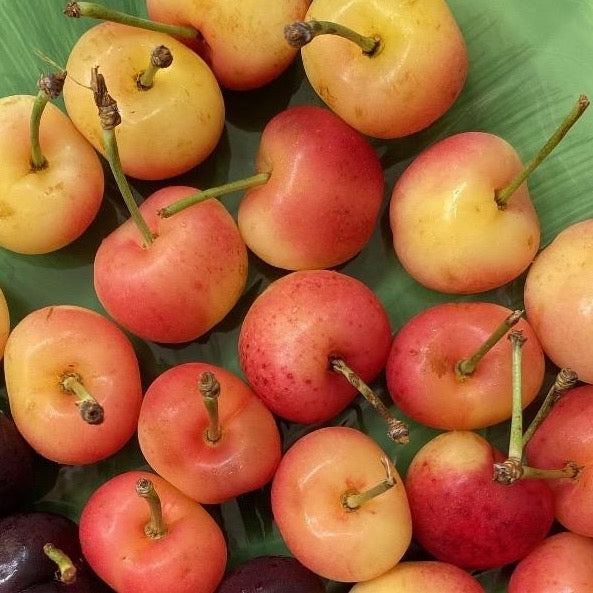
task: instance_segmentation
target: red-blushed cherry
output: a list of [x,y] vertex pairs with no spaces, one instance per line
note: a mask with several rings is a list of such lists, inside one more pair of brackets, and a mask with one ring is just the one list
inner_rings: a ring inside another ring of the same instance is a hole
[[541,542],[513,568],[508,585],[507,593],[585,593],[593,590],[593,539],[570,532],[560,532],[549,536]]
[[103,580],[119,593],[162,593],[166,591],[181,593],[213,593],[223,577],[227,559],[227,550],[223,532],[206,509],[157,475],[143,471],[126,471],[107,480],[94,491],[83,507],[79,525],[79,534],[82,551],[88,563]]
[[128,331],[147,340],[163,343],[182,343],[191,341],[205,334],[226,316],[241,296],[247,279],[247,250],[232,216],[220,201],[208,200],[169,219],[158,216],[158,210],[184,196],[197,192],[195,188],[183,186],[167,186],[157,190],[143,201],[139,210],[154,237],[148,246],[133,219],[129,219],[104,238],[95,255],[94,266],[94,285],[98,298],[107,312]]
[[528,322],[521,317],[522,311],[513,311],[501,305],[488,302],[449,302],[426,308],[406,322],[395,335],[385,369],[388,390],[395,404],[408,416],[423,424],[436,428],[451,430],[471,430],[493,425],[511,418],[512,402],[511,349],[506,339],[501,339],[512,326],[524,333],[527,340],[523,350],[524,364],[522,398],[524,408],[536,398],[543,384],[545,367],[544,354],[535,335]]
[[438,435],[422,446],[414,456],[406,473],[405,484],[413,520],[414,537],[418,544],[437,559],[467,569],[485,569],[502,566],[518,560],[531,551],[549,532],[554,520],[552,492],[545,481],[534,479],[522,479],[510,484],[502,484],[494,481],[494,464],[502,461],[507,457],[476,433],[469,431],[448,431]]
[[543,419],[525,446],[526,456],[530,465],[542,468],[558,468],[572,461],[580,467],[580,473],[573,479],[562,478],[548,481],[553,494],[555,517],[566,529],[588,537],[593,537],[593,509],[590,503],[593,491],[593,385],[580,385],[565,391]]
[[12,330],[6,345],[4,364],[6,387],[12,417],[22,435],[39,454],[57,463],[74,465],[95,463],[110,456],[122,448],[135,433],[142,399],[142,389],[139,364],[133,345],[120,327],[103,315],[85,307],[70,305],[52,305],[30,311]]
[[284,109],[269,120],[263,130],[255,160],[255,175],[206,190],[163,209],[162,216],[169,216],[198,201],[247,188],[239,203],[237,218],[239,230],[248,247],[261,259],[272,266],[289,270],[331,268],[346,262],[360,252],[368,242],[376,226],[383,198],[385,181],[380,161],[371,144],[359,133],[328,109],[312,105],[301,105]]
[[188,496],[204,504],[215,504],[264,486],[273,476],[281,456],[281,439],[275,418],[265,405],[239,377],[223,368],[208,363],[188,362],[171,367],[156,378],[145,392],[138,423],[138,439],[141,450],[151,468]]
[[334,417],[354,399],[358,389],[378,410],[389,424],[389,434],[393,440],[405,442],[408,436],[407,427],[392,417],[385,406],[368,385],[384,368],[391,342],[390,320],[382,303],[370,288],[358,279],[333,270],[303,270],[290,273],[272,282],[254,301],[243,319],[238,340],[239,361],[248,383],[274,414],[294,422],[309,423],[326,421]]

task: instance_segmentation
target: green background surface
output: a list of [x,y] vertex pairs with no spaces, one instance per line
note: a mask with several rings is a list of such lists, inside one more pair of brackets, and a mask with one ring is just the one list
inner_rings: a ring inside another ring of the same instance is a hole
[[[532,157],[582,92],[593,97],[593,2],[586,0],[508,0],[500,1],[453,0],[449,2],[469,46],[470,68],[466,86],[453,108],[429,129],[403,140],[371,140],[384,166],[386,189],[381,220],[365,251],[338,269],[365,282],[374,290],[389,312],[394,332],[413,315],[430,305],[455,300],[488,300],[514,309],[522,306],[523,277],[500,289],[478,295],[457,298],[424,289],[404,272],[393,253],[387,217],[388,198],[396,178],[419,151],[449,134],[478,129],[501,135],[513,145],[525,161]],[[94,252],[103,237],[126,217],[121,198],[106,168],[106,196],[98,217],[81,239],[57,252],[42,256],[22,256],[0,249],[0,283],[8,302],[13,326],[30,311],[51,304],[78,304],[103,312],[91,285]],[[209,159],[190,173],[170,181],[204,189],[254,173],[254,157],[264,124],[288,105],[322,104],[311,90],[298,59],[279,79],[262,89],[246,92],[225,92],[227,119],[222,141]],[[62,15],[63,1],[16,1],[0,0],[0,95],[35,94],[36,78],[47,68],[33,50],[39,50],[61,65],[66,63],[69,52],[80,33],[97,23],[88,19],[72,20]],[[569,223],[593,216],[593,113],[586,113],[558,148],[530,178],[529,188],[542,224],[542,247]],[[133,338],[146,385],[167,368],[184,361],[207,361],[240,373],[237,357],[237,338],[241,319],[256,294],[281,273],[251,256],[246,293],[228,317],[204,337],[181,347],[160,346]],[[83,467],[60,467],[40,462],[39,482],[31,502],[33,507],[59,511],[76,520],[89,494],[107,478],[126,469],[146,467],[135,440],[113,457],[94,465]],[[287,552],[273,524],[266,488],[211,509],[227,533],[231,566],[252,556]],[[411,443],[398,447],[386,439],[382,422],[358,400],[334,421],[358,427],[372,434],[396,461],[402,475],[416,450],[437,432],[411,422]],[[509,567],[476,575],[489,593],[505,591]],[[501,448],[507,447],[508,426],[501,425],[480,431]],[[280,422],[286,446],[311,428]],[[113,0],[105,4],[145,16],[143,1]],[[140,200],[163,184],[131,181]],[[240,194],[221,198],[234,215]],[[556,370],[549,365],[544,388],[550,385]],[[7,410],[6,390],[1,382],[0,403]],[[329,591],[347,591],[347,586],[329,583]],[[412,548],[408,557],[423,557],[420,550]],[[384,395],[384,386],[380,379],[374,387]]]

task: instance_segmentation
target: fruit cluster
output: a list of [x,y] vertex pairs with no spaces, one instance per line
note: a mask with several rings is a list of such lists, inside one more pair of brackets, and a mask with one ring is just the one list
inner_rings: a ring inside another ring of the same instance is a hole
[[[40,76],[37,95],[8,95],[0,100],[0,156],[0,258],[41,286],[36,270],[61,261],[59,281],[68,287],[73,271],[83,280],[86,303],[67,289],[38,307],[24,306],[9,274],[0,276],[0,355],[4,362],[5,415],[0,413],[0,565],[6,574],[0,591],[112,591],[119,593],[273,591],[374,593],[431,590],[481,593],[487,571],[510,568],[509,593],[545,592],[554,579],[592,589],[593,530],[589,489],[593,363],[588,344],[593,330],[593,218],[571,222],[543,248],[541,220],[526,183],[589,106],[585,94],[547,131],[526,165],[506,138],[492,132],[439,128],[463,98],[474,55],[445,0],[406,2],[311,0],[182,3],[171,0],[146,0],[147,20],[89,2],[68,2],[63,13],[87,23],[68,51],[67,62]],[[354,262],[364,270],[384,265],[397,268],[411,295],[431,297],[400,318],[396,300],[350,271]],[[240,110],[259,133],[251,155],[227,154],[228,135]],[[433,136],[387,182],[390,153],[433,130]],[[308,100],[266,109],[263,98],[281,96],[296,75]],[[257,516],[264,542],[239,544],[233,525],[247,525],[241,513]],[[188,180],[196,176],[224,182],[201,190]],[[54,496],[66,500],[75,491],[73,509],[51,508]],[[251,175],[234,179],[236,159],[244,158]],[[495,296],[511,286],[518,296],[506,302]],[[488,437],[499,431],[504,446]],[[84,272],[74,256],[83,251]],[[23,546],[32,554],[17,560]],[[387,253],[378,264],[372,253]]]

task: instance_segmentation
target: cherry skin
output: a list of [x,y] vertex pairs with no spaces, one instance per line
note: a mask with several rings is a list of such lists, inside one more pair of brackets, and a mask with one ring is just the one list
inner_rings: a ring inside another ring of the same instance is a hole
[[[496,327],[506,319],[512,311],[498,304],[484,302],[452,303],[438,304],[424,310],[405,323],[395,335],[385,370],[388,389],[394,402],[405,414],[423,424],[436,428],[466,430],[482,428],[510,419],[512,410],[511,348],[506,337],[502,337],[480,360],[471,374],[465,375],[457,368],[459,363],[472,355],[489,337]],[[526,338],[523,353],[522,397],[524,408],[533,401],[539,392],[543,383],[545,367],[544,355],[537,338],[526,319],[520,319],[515,326]]]
[[506,456],[492,446],[482,437],[472,431],[450,431],[438,435],[421,447],[413,458],[406,475],[405,484],[413,520],[414,538],[425,550],[439,560],[451,563],[465,569],[485,569],[499,567],[518,560],[527,554],[548,534],[554,519],[552,492],[544,481],[531,479],[519,480],[509,486],[493,481],[493,464],[504,460]]
[[560,532],[546,538],[514,567],[508,586],[508,593],[557,593],[561,591],[567,593],[582,593],[593,590],[593,539],[569,532]]
[[445,138],[420,153],[397,180],[392,191],[389,214],[395,252],[401,264],[414,279],[430,289],[450,294],[475,294],[502,286],[520,275],[531,263],[540,245],[540,225],[525,182],[515,191],[503,210],[495,201],[495,190],[505,188],[523,168],[520,158],[512,146],[500,137],[482,132],[465,132]]
[[349,427],[333,426],[315,430],[302,437],[289,448],[282,459],[272,482],[271,498],[273,515],[283,538],[290,551],[301,563],[320,576],[337,581],[349,582],[371,579],[391,568],[399,561],[409,546],[411,535],[411,519],[405,490],[395,467],[389,462],[390,472],[394,480],[391,488],[351,509],[344,505],[344,496],[362,492],[372,488],[386,478],[381,461],[386,455],[374,440],[360,431]]
[[232,216],[218,200],[207,200],[169,218],[159,216],[158,211],[170,203],[196,192],[194,188],[183,186],[167,186],[148,196],[140,206],[140,212],[154,236],[152,244],[147,247],[139,230],[132,219],[126,221],[103,240],[96,253],[94,264],[94,285],[98,298],[108,313],[127,330],[144,339],[164,343],[179,343],[188,342],[206,333],[225,317],[241,296],[247,277],[247,250]]
[[270,178],[265,184],[248,190],[240,201],[238,212],[238,226],[247,245],[255,254],[271,265],[288,270],[330,268],[346,262],[362,250],[374,231],[383,199],[384,177],[380,162],[373,148],[365,138],[328,109],[309,105],[294,107],[284,110],[270,120],[263,130],[256,159],[256,171],[270,173]]
[[47,103],[39,123],[39,141],[46,163],[41,169],[33,169],[31,160],[30,119],[35,98],[27,94],[0,98],[0,159],[2,166],[0,177],[0,246],[17,253],[32,255],[50,253],[70,244],[84,233],[95,218],[102,202],[104,186],[104,173],[99,159],[93,148],[68,117],[53,103]]
[[[65,464],[90,464],[106,458],[122,448],[135,433],[142,397],[139,364],[131,342],[118,326],[101,314],[83,307],[67,305],[53,305],[34,310],[25,316],[10,333],[6,346],[4,361],[6,386],[12,417],[22,435],[39,454],[55,462]],[[100,416],[95,405],[88,407],[89,413],[84,419],[80,416],[88,402],[79,401],[75,394],[77,386],[70,387],[73,379],[89,393],[102,409]]]
[[208,63],[222,87],[235,90],[247,90],[262,87],[278,77],[293,61],[297,52],[286,43],[283,36],[283,25],[303,17],[311,0],[242,0],[239,5],[219,0],[198,0],[180,2],[176,0],[146,0],[146,7],[151,20],[182,25],[189,25],[198,30],[202,39],[200,43],[187,43],[197,50]]
[[334,35],[319,35],[301,50],[303,63],[308,80],[321,99],[348,123],[366,135],[382,138],[395,138],[409,135],[427,127],[447,111],[460,93],[466,78],[468,63],[467,49],[461,32],[446,2],[439,0],[420,2],[385,2],[381,0],[313,0],[304,21],[313,20],[335,22],[379,42],[370,55],[364,53],[357,44]]
[[589,305],[593,294],[591,280],[593,276],[593,219],[587,219],[570,225],[560,232],[537,256],[530,268],[525,281],[524,298],[527,317],[539,339],[546,354],[560,368],[569,367],[575,371],[582,382],[593,383],[593,359],[589,354],[591,333],[593,329],[593,310]]
[[544,469],[561,467],[570,461],[581,467],[580,473],[573,479],[560,479],[548,480],[554,499],[555,517],[566,529],[593,538],[593,510],[590,505],[593,481],[593,385],[582,385],[567,390],[555,404],[536,430],[526,446],[526,454],[530,465]]
[[294,422],[311,423],[328,420],[344,409],[356,397],[356,391],[345,378],[330,368],[331,358],[336,357],[343,359],[366,383],[375,378],[384,367],[391,341],[390,323],[386,311],[374,293],[363,282],[344,274],[329,270],[304,270],[290,273],[274,281],[257,297],[244,317],[239,334],[239,361],[248,383],[274,414]]
[[[223,99],[219,86],[210,69],[200,57],[184,45],[167,35],[109,22],[103,22],[91,28],[80,37],[72,48],[67,63],[68,76],[63,91],[67,112],[78,129],[99,152],[104,155],[101,126],[92,92],[88,87],[92,68],[97,67],[104,76],[111,95],[117,103],[122,122],[118,127],[118,146],[123,169],[126,175],[140,179],[157,180],[169,178],[185,172],[200,164],[216,147],[223,131],[225,112]],[[152,51],[163,44],[172,52],[173,60],[170,66],[159,71],[151,88],[140,89],[137,82],[138,75],[147,69]]]
[[[186,363],[172,367],[157,377],[148,388],[144,397],[138,423],[138,437],[141,450],[151,467],[188,496],[202,503],[215,504],[263,486],[270,480],[280,460],[281,454],[280,436],[274,417],[261,401],[241,379],[225,369],[206,363]],[[218,409],[220,436],[214,440],[209,434],[210,419],[199,388],[201,376],[205,373],[212,373],[219,384]]]
[[385,573],[371,580],[355,584],[349,593],[416,593],[432,591],[443,593],[485,593],[484,589],[476,579],[463,569],[448,563],[431,560],[424,561],[402,561]]
[[[142,471],[128,471],[110,478],[92,493],[82,510],[79,525],[79,534],[82,551],[88,563],[103,580],[119,593],[161,593],[174,590],[180,593],[213,593],[222,578],[227,560],[227,550],[223,533],[211,515],[199,504],[187,497],[165,480],[154,474]],[[135,488],[139,480],[150,481],[159,497],[164,534],[149,534],[145,530],[151,518],[147,502],[136,494]]]

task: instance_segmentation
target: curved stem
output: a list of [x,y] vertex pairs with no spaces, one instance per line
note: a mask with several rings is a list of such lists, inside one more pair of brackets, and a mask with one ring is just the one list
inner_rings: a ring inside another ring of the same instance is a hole
[[564,368],[559,371],[553,384],[547,393],[542,404],[531,423],[525,431],[523,435],[523,446],[525,447],[541,423],[561,396],[569,389],[573,387],[578,382],[578,376],[572,369]]
[[167,534],[167,528],[162,515],[162,508],[160,499],[151,480],[147,478],[140,478],[136,483],[136,493],[147,501],[150,512],[150,521],[145,525],[144,530],[146,536],[152,539],[158,539]]
[[140,73],[137,80],[137,86],[142,90],[148,90],[153,86],[156,73],[163,68],[167,68],[172,64],[173,58],[171,51],[165,45],[160,45],[152,50],[147,69]]
[[77,403],[82,419],[89,424],[94,425],[101,424],[104,420],[104,409],[88,391],[83,385],[81,375],[69,372],[62,376],[60,380],[60,384],[63,390],[69,393],[76,395],[78,399]]
[[46,543],[43,547],[43,551],[46,556],[57,565],[57,579],[64,584],[71,584],[76,581],[77,573],[77,569],[69,556],[64,552],[51,543]]
[[516,310],[506,318],[494,331],[472,356],[458,361],[455,367],[456,375],[463,377],[467,377],[475,372],[477,365],[480,361],[520,319],[524,312],[523,310]]
[[512,195],[528,177],[544,160],[560,142],[565,135],[580,117],[589,105],[589,100],[585,95],[581,95],[573,108],[553,134],[535,156],[506,187],[495,191],[495,201],[500,209],[504,209]]
[[351,29],[337,23],[326,21],[309,20],[307,21],[298,21],[288,25],[284,29],[284,35],[288,44],[296,48],[301,48],[309,43],[317,36],[327,34],[336,35],[349,40],[358,45],[364,54],[370,56],[375,53],[381,42],[377,38],[362,35]]
[[98,67],[93,67],[91,74],[91,87],[93,91],[103,131],[103,144],[110,167],[121,194],[132,218],[142,236],[145,246],[150,246],[154,238],[136,203],[122,168],[115,133],[115,127],[121,123],[121,119],[116,102],[108,93],[103,75],[98,72]]
[[161,217],[167,218],[181,211],[190,206],[206,200],[228,194],[237,191],[248,189],[265,184],[269,179],[272,173],[262,172],[241,180],[235,181],[189,195],[177,201],[162,209],[158,212]]
[[33,170],[42,170],[48,165],[47,161],[42,152],[39,135],[41,118],[47,104],[49,100],[57,98],[61,94],[66,76],[66,71],[61,71],[57,73],[52,73],[42,74],[37,82],[38,93],[34,101],[30,117],[31,166]]
[[212,372],[206,371],[201,374],[199,380],[199,389],[201,394],[210,419],[210,424],[206,432],[206,438],[211,443],[215,443],[220,440],[222,433],[219,418],[219,412],[218,399],[220,392],[220,385],[216,377]]
[[187,26],[175,25],[157,22],[132,15],[115,10],[101,4],[92,2],[68,2],[63,12],[66,16],[74,18],[86,17],[109,21],[140,28],[169,34],[173,36],[194,39],[198,38],[201,36],[198,30],[192,27]]
[[333,371],[338,372],[344,376],[352,386],[356,388],[359,392],[375,409],[387,423],[389,428],[388,435],[390,439],[400,444],[404,444],[409,442],[409,429],[405,423],[395,418],[381,400],[374,392],[341,358],[335,357],[330,359],[330,367]]
[[350,511],[358,509],[364,503],[392,488],[396,483],[391,471],[391,466],[389,461],[386,457],[380,460],[384,467],[386,474],[385,480],[365,491],[361,492],[356,492],[348,491],[341,496],[342,504],[346,509]]

